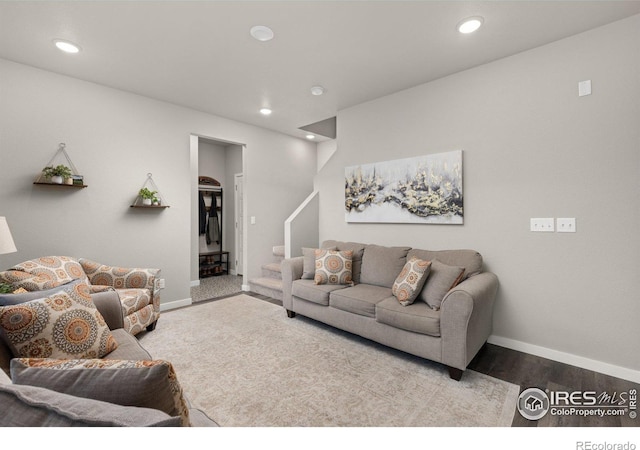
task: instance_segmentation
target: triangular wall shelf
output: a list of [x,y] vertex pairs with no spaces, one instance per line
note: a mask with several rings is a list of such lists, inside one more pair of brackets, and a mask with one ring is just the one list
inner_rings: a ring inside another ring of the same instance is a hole
[[45,167],[54,167],[60,165],[65,165],[70,169],[72,174],[71,178],[64,180],[60,183],[53,182],[52,179],[45,176],[43,170],[35,180],[34,184],[40,185],[63,186],[68,187],[83,188],[87,187],[84,183],[84,179],[71,160],[66,150],[66,143],[60,143],[58,149],[51,160],[49,161]]
[[152,177],[152,173],[148,173],[147,178],[145,182],[140,189],[140,190],[146,189],[154,193],[154,199],[157,201],[154,201],[150,204],[146,204],[143,198],[139,192],[133,203],[130,207],[135,208],[153,208],[162,209],[170,207],[166,203]]

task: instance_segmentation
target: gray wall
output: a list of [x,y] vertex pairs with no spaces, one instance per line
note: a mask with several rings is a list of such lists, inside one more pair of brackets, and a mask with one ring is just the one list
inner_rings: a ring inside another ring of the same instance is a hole
[[[547,355],[600,363],[638,371],[640,367],[640,342],[638,281],[640,245],[638,229],[640,215],[640,15],[608,26],[338,112],[338,150],[319,172],[315,184],[320,193],[320,237],[432,249],[471,248],[482,252],[487,268],[499,275],[500,287],[495,310],[494,331],[495,341],[528,350],[544,350]],[[435,225],[346,224],[344,217],[344,167],[460,149],[464,151],[465,224],[461,226]],[[530,233],[528,220],[533,217],[577,217],[577,233]],[[578,98],[578,81],[592,79],[593,95]]]
[[[283,222],[312,189],[312,180],[316,170],[315,144],[256,127],[0,59],[0,215],[7,217],[19,252],[0,256],[0,269],[42,255],[65,255],[87,257],[107,264],[161,268],[166,282],[161,302],[187,302],[190,297],[191,246],[193,195],[190,134],[246,144],[244,163],[247,214],[256,216],[256,225],[246,226],[248,277],[259,276],[261,263],[270,260],[272,246],[283,242]],[[88,188],[80,190],[58,190],[34,186],[32,182],[56,151],[60,142],[64,142],[75,165],[84,176]],[[150,171],[169,208],[162,211],[139,211],[129,207],[146,178]]]

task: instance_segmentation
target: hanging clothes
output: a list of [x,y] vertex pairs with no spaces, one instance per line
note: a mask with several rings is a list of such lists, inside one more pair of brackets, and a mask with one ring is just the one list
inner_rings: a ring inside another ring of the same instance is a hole
[[212,192],[212,198],[211,205],[209,211],[208,219],[206,227],[206,240],[207,244],[211,244],[213,241],[220,245],[221,237],[221,233],[219,220],[217,212],[217,196]]
[[206,235],[207,216],[206,205],[204,199],[203,191],[199,191],[199,235]]

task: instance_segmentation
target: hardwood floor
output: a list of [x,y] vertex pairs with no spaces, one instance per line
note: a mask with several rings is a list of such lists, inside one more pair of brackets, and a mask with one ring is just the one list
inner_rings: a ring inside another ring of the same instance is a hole
[[[530,387],[536,387],[543,390],[556,391],[594,391],[598,394],[605,392],[612,396],[634,389],[640,392],[640,384],[596,372],[490,344],[486,344],[467,368],[506,381],[519,385],[522,391]],[[627,427],[640,427],[640,418],[631,419],[628,414],[621,416],[609,416],[599,417],[595,416],[583,417],[574,415],[566,416],[560,416],[548,414],[538,421],[531,421],[526,419],[518,413],[514,415],[512,426],[517,427]]]
[[[640,393],[640,384],[635,383],[585,369],[569,365],[487,343],[471,362],[467,368],[520,386],[520,391],[534,387],[544,390],[555,391],[594,391],[598,394],[605,392],[613,396],[634,389]],[[538,421],[529,421],[515,411],[512,427],[640,427],[640,417],[630,418],[628,413],[622,416],[584,417],[574,415],[562,416],[548,414]],[[251,292],[243,293],[279,305],[283,305],[279,301]]]

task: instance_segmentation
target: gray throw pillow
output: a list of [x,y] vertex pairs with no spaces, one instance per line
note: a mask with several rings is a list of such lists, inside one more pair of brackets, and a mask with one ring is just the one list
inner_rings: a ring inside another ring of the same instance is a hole
[[125,426],[129,427],[156,426],[180,426],[180,417],[172,417],[160,411],[148,408],[130,407],[64,394],[43,388],[22,385],[0,384],[0,403],[5,411],[12,412],[0,414],[0,427],[60,427],[64,426],[87,427],[91,426],[98,427]]
[[430,272],[420,296],[432,309],[436,310],[440,309],[444,296],[463,279],[465,268],[461,267],[449,266],[436,260],[432,260],[431,265]]
[[85,280],[77,279],[66,284],[60,285],[50,289],[39,291],[33,291],[17,294],[0,294],[0,306],[5,306],[21,304],[33,300],[51,297],[51,296],[82,282],[86,282]]
[[38,386],[78,397],[82,397],[127,406],[134,406],[157,409],[173,416],[179,416],[183,426],[189,426],[189,411],[172,364],[164,360],[140,361],[87,359],[83,360],[64,360],[28,358],[11,359],[11,378],[14,384]]

